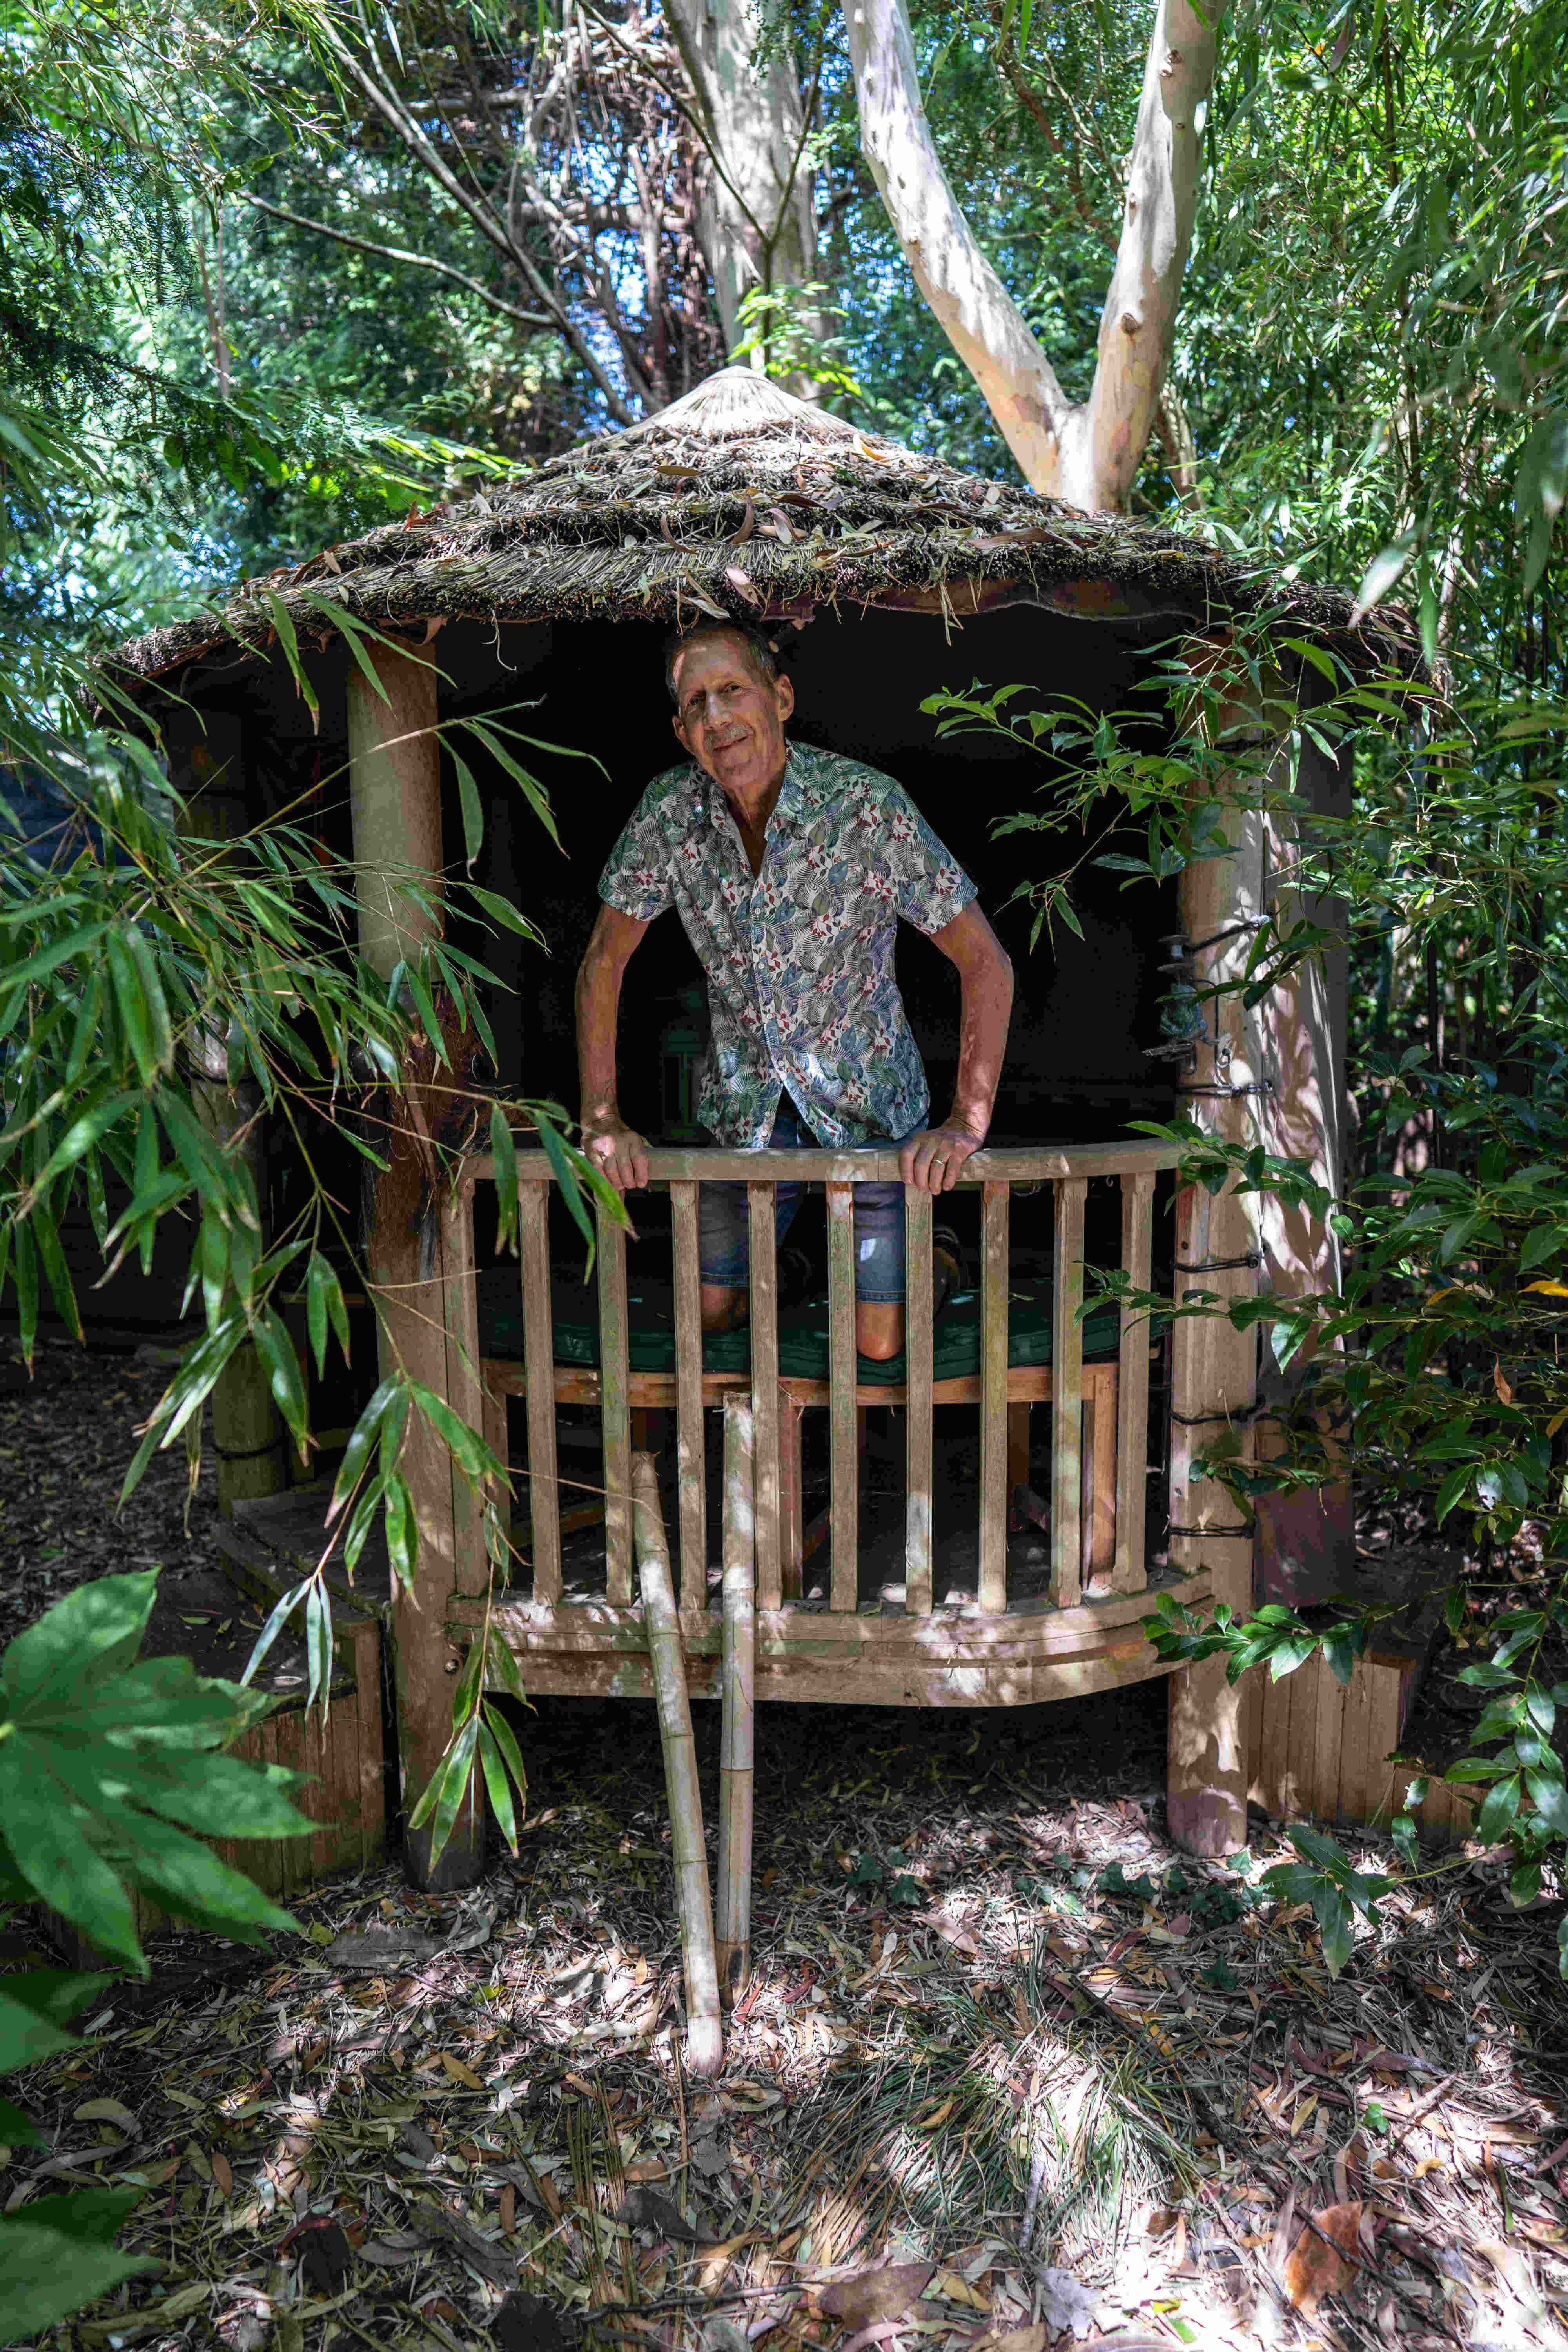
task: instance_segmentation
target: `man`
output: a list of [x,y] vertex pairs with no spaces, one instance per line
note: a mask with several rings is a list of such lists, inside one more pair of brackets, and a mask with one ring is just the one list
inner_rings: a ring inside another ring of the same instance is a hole
[[[950,1189],[989,1129],[1013,998],[1011,963],[975,900],[975,889],[892,780],[855,761],[786,743],[795,695],[765,639],[740,625],[712,623],[671,640],[666,657],[677,738],[693,762],[658,777],[645,793],[600,878],[601,908],[576,983],[584,1147],[621,1192],[646,1183],[647,1144],[621,1119],[616,1098],[616,1038],[620,992],[627,962],[655,916],[676,906],[707,977],[712,1030],[700,1108],[716,1141],[730,1148],[897,1145],[903,1181],[936,1193]],[[942,1125],[930,1129],[926,1079],[893,976],[893,942],[900,916],[926,932],[958,970],[962,993],[961,1056],[953,1108]],[[870,1183],[855,1187],[858,1350],[884,1360],[903,1346],[905,1283],[902,1188]],[[750,1272],[745,1189],[713,1183],[699,1196],[702,1328],[720,1331],[744,1318]],[[779,1186],[780,1237],[798,1205],[800,1187]]]

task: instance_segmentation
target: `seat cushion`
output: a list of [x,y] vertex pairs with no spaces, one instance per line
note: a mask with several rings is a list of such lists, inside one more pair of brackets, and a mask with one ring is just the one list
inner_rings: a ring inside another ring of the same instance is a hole
[[[633,1372],[672,1372],[675,1369],[672,1290],[668,1285],[640,1281],[629,1286],[629,1366]],[[584,1369],[601,1362],[595,1286],[558,1278],[552,1286],[553,1361]],[[520,1277],[516,1268],[505,1267],[480,1274],[478,1282],[481,1355],[521,1360],[524,1351]],[[978,1289],[953,1294],[934,1326],[933,1377],[940,1381],[979,1374],[982,1302]],[[779,1318],[779,1369],[784,1376],[825,1381],[829,1372],[827,1301],[818,1297],[784,1310]],[[1048,1366],[1052,1360],[1052,1286],[1049,1282],[1020,1282],[1009,1290],[1009,1364],[1013,1367]],[[744,1327],[703,1339],[703,1369],[714,1372],[744,1372],[751,1367],[750,1331]],[[1120,1342],[1120,1311],[1114,1301],[1096,1307],[1082,1326],[1084,1360],[1101,1360],[1116,1357]],[[886,1362],[859,1357],[857,1379],[864,1385],[902,1386],[907,1379],[907,1354],[902,1350]]]

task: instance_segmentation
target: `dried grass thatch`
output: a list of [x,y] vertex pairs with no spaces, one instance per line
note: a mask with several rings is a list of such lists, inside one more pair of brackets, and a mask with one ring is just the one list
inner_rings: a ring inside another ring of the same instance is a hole
[[[700,615],[802,617],[818,605],[880,604],[962,613],[1022,598],[1102,617],[1162,614],[1207,626],[1258,610],[1277,614],[1282,627],[1343,641],[1353,634],[1351,599],[1337,591],[1289,583],[1224,557],[1201,540],[1115,516],[1089,516],[1024,488],[965,473],[795,399],[761,374],[732,366],[636,428],[598,437],[543,467],[521,486],[438,507],[244,585],[226,603],[136,641],[121,657],[132,673],[153,678],[231,642],[262,649],[276,629],[270,599],[280,600],[300,629],[317,634],[336,607],[374,626],[405,629],[432,620],[645,619],[667,624]],[[1375,632],[1354,632],[1357,659],[1415,666],[1404,632],[1381,615]]]

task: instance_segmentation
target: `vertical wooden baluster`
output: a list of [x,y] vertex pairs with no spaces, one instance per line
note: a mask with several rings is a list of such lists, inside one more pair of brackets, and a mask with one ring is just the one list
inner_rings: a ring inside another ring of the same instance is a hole
[[1091,1553],[1097,1499],[1095,1488],[1104,1420],[1091,1367],[1085,1366],[1080,1374],[1083,1389],[1080,1426],[1079,1538],[1080,1594],[1089,1595],[1093,1574]]
[[[1150,1372],[1150,1328],[1147,1319],[1122,1308],[1120,1351],[1116,1486],[1116,1543],[1112,1586],[1118,1593],[1146,1590],[1145,1519],[1148,1480],[1148,1423]],[[1121,1265],[1134,1290],[1148,1291],[1151,1277],[1153,1174],[1122,1175],[1121,1181]]]
[[549,1185],[534,1180],[520,1185],[520,1238],[524,1331],[529,1492],[531,1518],[532,1597],[536,1602],[556,1603],[560,1599],[562,1585],[560,1509],[556,1452],[556,1412],[554,1392],[552,1311],[548,1234]]
[[1076,1314],[1083,1296],[1083,1236],[1087,1182],[1070,1178],[1055,1186],[1052,1444],[1052,1601],[1058,1609],[1076,1605],[1081,1598],[1082,1331]]
[[[1086,1482],[1086,1491],[1092,1495],[1092,1507],[1086,1515],[1084,1550],[1089,1570],[1101,1593],[1116,1591],[1113,1580],[1116,1538],[1116,1484],[1120,1376],[1116,1366],[1102,1364],[1085,1369],[1086,1391],[1092,1400],[1092,1415],[1085,1412],[1092,1429],[1092,1475]],[[1086,1429],[1086,1447],[1089,1443],[1089,1432]]]
[[982,1332],[981,1340],[981,1463],[978,1600],[984,1613],[1001,1613],[1006,1607],[1007,1499],[1008,1273],[1009,1185],[1005,1181],[986,1181],[983,1186]]
[[702,1338],[700,1325],[698,1187],[694,1181],[671,1181],[674,1267],[679,1517],[679,1606],[686,1612],[703,1610],[708,1606],[705,1434],[702,1395]]
[[803,1425],[805,1408],[793,1397],[786,1383],[781,1381],[779,1394],[780,1457],[781,1592],[784,1601],[801,1600],[804,1573]]
[[749,1182],[750,1297],[755,1490],[757,1607],[775,1612],[781,1604],[778,1347],[774,1186],[772,1181]]
[[[505,1473],[510,1473],[507,1396],[482,1389],[482,1434]],[[489,1480],[487,1498],[496,1513],[503,1543],[513,1541],[510,1487],[500,1479]],[[510,1582],[513,1571],[510,1552],[498,1572],[498,1586]]]
[[[447,1194],[440,1219],[440,1292],[446,1336],[447,1397],[453,1409],[471,1429],[484,1430],[484,1401],[480,1383],[477,1286],[473,1238],[473,1182],[458,1181]],[[468,1597],[481,1597],[489,1588],[489,1564],[485,1538],[484,1493],[472,1488],[454,1460],[451,1468],[455,1584],[458,1591]]]
[[932,1603],[932,1368],[933,1324],[932,1195],[921,1188],[905,1187],[907,1282],[906,1318],[907,1402],[906,1407],[906,1610],[910,1615],[930,1615]]
[[632,1522],[628,1340],[629,1329],[625,1229],[601,1206],[597,1212],[597,1251],[600,1333],[603,1475],[605,1496],[606,1597],[612,1605],[632,1605]]
[[831,1607],[836,1613],[855,1613],[858,1596],[858,1429],[856,1404],[857,1370],[853,1189],[849,1184],[830,1183],[826,1186],[829,1325],[831,1565]]

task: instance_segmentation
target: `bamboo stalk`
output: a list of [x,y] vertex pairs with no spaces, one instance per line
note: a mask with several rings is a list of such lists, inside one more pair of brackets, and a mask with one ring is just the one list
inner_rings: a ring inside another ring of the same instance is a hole
[[721,1678],[721,1722],[716,1958],[721,2001],[731,2008],[750,1973],[750,1918],[754,1771],[755,1559],[753,1504],[753,1421],[750,1404],[742,1396],[727,1399],[724,1416],[723,1623]]
[[638,1453],[632,1462],[634,1536],[665,1766],[688,2013],[686,2064],[694,2074],[711,2077],[721,2070],[723,2051],[712,1912],[693,1734],[681,1640],[653,1455]]

